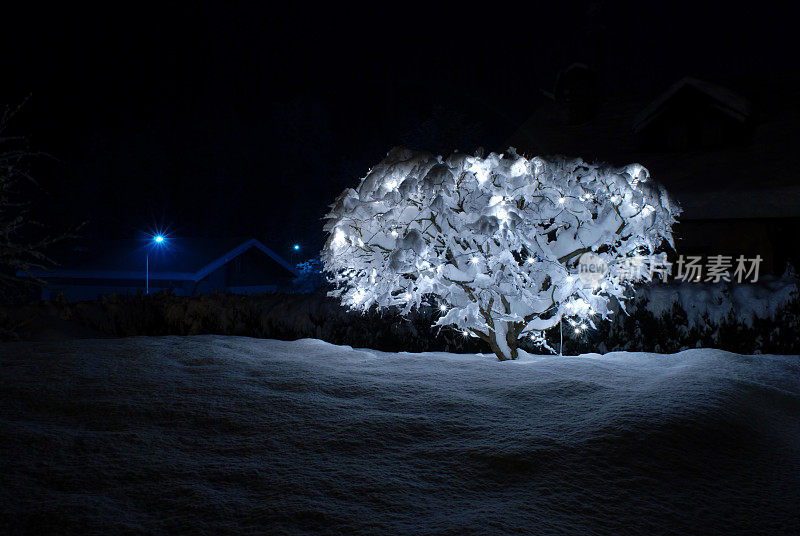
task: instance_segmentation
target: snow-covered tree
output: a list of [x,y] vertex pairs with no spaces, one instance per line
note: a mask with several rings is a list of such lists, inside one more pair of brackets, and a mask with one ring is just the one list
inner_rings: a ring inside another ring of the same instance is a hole
[[0,298],[10,286],[15,286],[20,280],[15,276],[19,272],[29,272],[34,269],[41,268],[52,263],[44,253],[47,248],[68,236],[43,236],[36,223],[31,220],[28,213],[29,204],[24,199],[23,186],[36,185],[29,173],[29,163],[36,154],[27,149],[24,138],[6,135],[6,127],[20,107],[7,109],[0,114]]
[[[491,154],[485,158],[455,153],[445,159],[422,152],[397,147],[361,181],[357,189],[346,189],[337,199],[327,217],[325,229],[329,234],[321,259],[337,288],[330,293],[352,309],[397,307],[404,314],[425,303],[441,308],[436,326],[454,326],[466,336],[477,336],[487,342],[500,360],[516,358],[519,338],[526,337],[545,345],[544,332],[565,319],[578,331],[594,324],[592,319],[612,314],[611,300],[624,300],[631,285],[630,260],[653,254],[664,241],[672,244],[672,226],[681,210],[660,185],[650,181],[648,171],[638,163],[618,169],[574,159],[526,159],[510,149],[507,154]],[[603,278],[590,281],[575,275],[578,259],[587,252],[597,256],[609,267]]]

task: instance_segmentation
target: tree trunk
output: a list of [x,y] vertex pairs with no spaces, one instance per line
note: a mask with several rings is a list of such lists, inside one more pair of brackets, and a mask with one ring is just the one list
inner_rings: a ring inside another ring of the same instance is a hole
[[[518,322],[510,323],[499,320],[495,320],[491,315],[489,311],[483,310],[481,312],[486,320],[489,329],[484,332],[473,328],[472,332],[487,343],[498,358],[499,361],[514,360],[518,358],[518,338],[525,324],[524,322]],[[511,307],[506,303],[507,310]]]
[[495,330],[490,334],[489,343],[492,350],[497,356],[500,361],[510,360],[514,360],[518,358],[518,350],[517,346],[518,332],[518,327],[516,323],[511,324],[501,321],[494,321]]

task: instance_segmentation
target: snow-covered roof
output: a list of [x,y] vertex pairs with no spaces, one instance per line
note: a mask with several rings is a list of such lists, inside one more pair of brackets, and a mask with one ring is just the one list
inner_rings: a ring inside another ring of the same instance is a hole
[[686,88],[692,88],[710,97],[716,105],[717,109],[738,121],[744,122],[750,117],[750,107],[747,99],[726,88],[691,77],[685,77],[671,86],[654,100],[641,112],[634,119],[634,131],[638,132],[649,124],[660,115],[663,106],[679,92]]

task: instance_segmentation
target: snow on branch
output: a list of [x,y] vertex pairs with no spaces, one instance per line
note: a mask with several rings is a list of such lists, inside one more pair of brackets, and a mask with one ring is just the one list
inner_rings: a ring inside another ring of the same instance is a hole
[[52,265],[52,261],[45,254],[46,248],[73,235],[69,234],[50,236],[41,231],[39,224],[31,220],[28,210],[30,204],[21,192],[23,186],[28,185],[37,186],[36,182],[29,173],[30,160],[42,155],[28,150],[25,137],[7,135],[6,130],[10,121],[21,110],[21,105],[15,108],[7,108],[0,116],[0,290],[20,282],[16,275],[20,272],[30,274],[32,270]]
[[[517,358],[517,340],[527,336],[543,344],[545,331],[565,319],[590,326],[594,315],[611,315],[610,298],[622,300],[633,282],[622,273],[623,259],[654,253],[663,242],[672,243],[672,227],[681,210],[660,185],[651,181],[647,170],[637,163],[618,169],[574,159],[526,159],[510,149],[507,154],[491,154],[484,158],[455,153],[445,159],[423,152],[396,147],[353,189],[347,188],[333,204],[324,229],[330,234],[322,254],[324,265],[337,288],[331,293],[352,309],[397,307],[403,314],[420,305],[435,305],[442,310],[437,326],[453,326],[467,335],[484,339],[500,359]],[[584,281],[574,273],[580,256],[591,252],[610,266],[602,281]]]

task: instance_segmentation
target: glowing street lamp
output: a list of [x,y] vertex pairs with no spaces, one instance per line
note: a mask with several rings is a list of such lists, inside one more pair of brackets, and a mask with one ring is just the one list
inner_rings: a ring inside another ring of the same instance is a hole
[[152,245],[146,249],[146,294],[149,294],[149,255],[151,251],[152,247],[163,245],[165,241],[165,236],[158,234],[152,237]]

